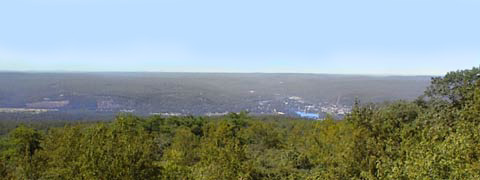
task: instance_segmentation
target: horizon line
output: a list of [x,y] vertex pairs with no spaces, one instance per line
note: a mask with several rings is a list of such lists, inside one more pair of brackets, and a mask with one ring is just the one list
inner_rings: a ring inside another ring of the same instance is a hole
[[415,77],[424,76],[429,77],[444,76],[446,74],[379,74],[371,73],[373,74],[361,73],[333,73],[311,72],[241,72],[237,72],[205,71],[196,71],[198,72],[192,71],[107,71],[109,70],[101,71],[88,71],[78,70],[74,71],[70,70],[0,70],[0,73],[67,73],[108,73],[188,73],[195,74],[193,73],[202,74],[301,74],[324,75],[337,75],[360,76],[396,76]]

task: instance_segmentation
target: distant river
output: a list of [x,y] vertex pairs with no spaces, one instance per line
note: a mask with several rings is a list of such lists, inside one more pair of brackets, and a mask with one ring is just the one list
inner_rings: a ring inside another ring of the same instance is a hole
[[318,114],[312,113],[308,113],[297,111],[296,110],[296,114],[304,118],[319,119],[320,117],[320,115]]

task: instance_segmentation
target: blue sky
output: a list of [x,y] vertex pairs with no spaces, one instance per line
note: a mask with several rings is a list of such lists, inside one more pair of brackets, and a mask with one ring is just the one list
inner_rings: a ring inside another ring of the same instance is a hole
[[360,74],[440,75],[452,70],[469,68],[480,65],[480,0],[342,0],[326,1],[240,0],[220,1],[154,0],[14,0],[0,2],[0,70],[18,71],[133,71],[204,72],[270,72]]

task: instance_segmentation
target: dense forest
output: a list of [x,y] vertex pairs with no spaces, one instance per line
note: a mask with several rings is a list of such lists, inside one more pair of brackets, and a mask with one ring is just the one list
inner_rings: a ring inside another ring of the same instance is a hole
[[480,68],[451,72],[443,77],[435,77],[423,95],[414,101],[400,101],[377,104],[363,104],[357,101],[352,112],[343,119],[335,119],[328,117],[322,121],[305,120],[278,116],[250,116],[246,113],[234,113],[221,117],[200,117],[194,116],[172,117],[153,116],[145,117],[123,114],[110,122],[97,122],[66,124],[59,127],[20,125],[1,137],[0,144],[0,176],[4,179],[480,179]]

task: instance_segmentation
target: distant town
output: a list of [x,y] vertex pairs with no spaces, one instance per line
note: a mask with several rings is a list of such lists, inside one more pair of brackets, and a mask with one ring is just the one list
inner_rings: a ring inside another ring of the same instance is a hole
[[[319,120],[324,118],[327,115],[340,118],[351,111],[352,107],[351,106],[343,105],[338,102],[334,103],[324,102],[309,102],[303,98],[298,96],[290,96],[286,98],[273,100],[263,100],[259,101],[254,105],[243,110],[255,115],[277,115],[296,116],[306,118]],[[43,101],[26,103],[24,108],[0,108],[0,113],[31,113],[35,114],[49,112],[57,112],[70,104],[70,100],[51,100],[51,98],[43,98]],[[111,97],[104,97],[97,100],[95,111],[98,112],[123,113],[136,113],[137,111],[132,105],[126,104],[121,104],[115,101],[115,98]],[[174,116],[183,116],[192,114],[194,113],[186,113],[181,111],[177,112],[164,112],[160,110],[157,112],[151,112],[147,114],[151,115]],[[217,116],[222,116],[227,114],[232,111],[226,110],[222,112],[198,112],[194,115]],[[255,93],[252,89],[249,93]],[[132,101],[130,104],[134,104]]]
[[351,112],[354,101],[357,97],[363,102],[382,102],[400,99],[411,100],[422,94],[425,88],[429,83],[431,77],[423,76],[411,76],[406,77],[388,76],[383,77],[373,76],[303,74],[268,74],[188,73],[41,73],[4,73],[0,77],[0,113],[20,113],[54,115],[75,114],[76,118],[82,115],[91,115],[112,116],[119,113],[130,113],[138,115],[184,116],[188,115],[221,116],[233,112],[247,111],[252,115],[274,115],[306,118],[320,120],[328,116],[339,119]]

